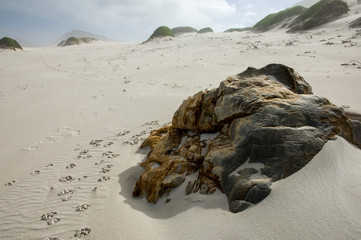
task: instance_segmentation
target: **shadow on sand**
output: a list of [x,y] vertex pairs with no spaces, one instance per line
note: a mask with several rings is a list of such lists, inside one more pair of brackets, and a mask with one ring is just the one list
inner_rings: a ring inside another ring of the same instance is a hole
[[[132,197],[132,193],[135,185],[139,177],[143,172],[143,168],[139,166],[134,166],[121,173],[119,176],[119,182],[121,187],[121,191],[119,194],[125,198],[124,203],[129,205],[135,210],[140,211],[153,218],[160,219],[167,219],[195,207],[207,209],[222,209],[228,212],[228,205],[226,195],[217,190],[213,195],[204,195],[197,193],[186,195],[185,190],[187,180],[177,188],[172,190],[169,196],[165,195],[160,199],[157,204],[148,203],[145,198],[141,199]],[[171,199],[169,203],[165,203],[166,199]],[[144,154],[139,152],[136,154]]]

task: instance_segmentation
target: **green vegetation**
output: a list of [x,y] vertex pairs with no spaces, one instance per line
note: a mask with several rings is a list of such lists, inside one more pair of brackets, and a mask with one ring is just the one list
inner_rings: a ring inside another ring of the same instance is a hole
[[176,27],[170,30],[172,31],[174,35],[178,35],[186,33],[190,33],[197,32],[197,30],[191,27],[187,26],[179,26],[181,27]]
[[242,32],[247,31],[251,29],[251,27],[248,27],[244,28],[231,28],[226,30],[225,32]]
[[301,6],[295,6],[295,7],[284,10],[277,13],[271,14],[267,16],[257,23],[253,28],[254,31],[263,32],[270,30],[273,26],[277,24],[281,24],[284,21],[301,14],[306,11],[306,8],[305,8]]
[[174,37],[174,36],[173,32],[168,28],[170,27],[165,26],[161,26],[157,28],[153,33],[148,40],[148,41],[155,38],[168,37],[166,36]]
[[301,31],[311,29],[337,19],[338,18],[349,11],[348,5],[344,1],[340,0],[322,0],[313,5],[299,16],[290,24],[290,28],[289,32]]
[[0,48],[7,49],[13,49],[11,50],[21,49],[21,50],[23,49],[17,41],[13,39],[7,37],[3,37],[5,38],[0,39]]
[[205,27],[207,28],[203,28],[198,31],[198,33],[204,33],[213,32],[213,29],[209,27]]
[[61,47],[73,45],[78,45],[82,43],[89,43],[97,40],[98,39],[85,37],[79,38],[74,37],[70,37],[67,39],[62,41],[57,45],[59,46],[63,46]]

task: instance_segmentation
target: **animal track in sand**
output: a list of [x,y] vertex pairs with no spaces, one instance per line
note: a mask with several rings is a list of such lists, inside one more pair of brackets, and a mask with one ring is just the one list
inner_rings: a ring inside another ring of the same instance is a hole
[[81,205],[76,207],[76,211],[84,211],[88,209],[91,205],[92,204],[86,203],[85,203]]
[[81,176],[83,177],[79,177],[78,180],[79,181],[83,180],[84,179],[88,178],[88,176]]
[[115,136],[119,137],[124,136],[130,133],[130,131],[122,131],[120,132]]
[[114,166],[111,164],[107,164],[105,168],[104,166],[101,171],[101,173],[106,173],[110,172],[110,169]]
[[60,240],[60,238],[56,236],[52,236],[54,237],[48,237],[43,240]]
[[71,169],[76,167],[76,164],[72,163],[68,165],[67,164],[66,169]]
[[99,181],[97,182],[101,182],[110,180],[110,176],[103,176],[97,180]]
[[78,157],[77,155],[75,159],[81,159],[81,158],[83,159],[92,158],[92,155],[88,154],[89,150],[82,150],[81,152],[80,150]]
[[55,216],[59,213],[56,211],[52,211],[54,212],[45,213],[41,216],[41,220],[47,220],[47,224],[50,225],[56,224],[56,223],[60,221],[60,218]]
[[80,191],[80,187],[76,187],[72,189],[65,189],[58,193],[58,196],[62,196],[70,193],[72,194],[78,191],[79,189]]
[[111,159],[121,156],[118,154],[116,154],[111,151],[106,151],[108,152],[105,152],[101,155],[104,157],[109,158],[107,159]]
[[63,197],[62,200],[63,201],[67,201],[71,199],[73,197],[71,196],[65,196],[67,197]]
[[53,143],[59,140],[60,139],[67,137],[77,136],[80,135],[80,130],[72,130],[69,128],[58,128],[56,132],[50,136],[46,137],[43,139],[36,141],[33,143],[25,147],[23,147],[23,151],[31,151],[36,150],[41,146],[46,144]]
[[13,180],[5,184],[5,186],[10,186],[16,183],[16,180]]
[[59,181],[62,182],[71,182],[75,180],[71,175],[70,175],[63,177],[59,178]]
[[95,147],[99,147],[101,142],[104,140],[93,140],[90,142],[90,146],[91,145]]
[[95,165],[99,165],[103,163],[104,161],[105,160],[101,160],[97,162],[95,162]]
[[74,233],[74,237],[84,237],[90,234],[91,230],[89,227],[85,227],[79,230],[76,230],[75,235]]

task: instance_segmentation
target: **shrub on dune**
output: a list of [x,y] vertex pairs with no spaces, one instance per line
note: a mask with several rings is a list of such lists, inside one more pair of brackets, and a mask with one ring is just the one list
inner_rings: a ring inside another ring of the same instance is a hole
[[0,48],[5,49],[9,49],[14,50],[18,49],[22,50],[23,49],[17,41],[13,39],[7,37],[3,37],[5,38],[0,39]]

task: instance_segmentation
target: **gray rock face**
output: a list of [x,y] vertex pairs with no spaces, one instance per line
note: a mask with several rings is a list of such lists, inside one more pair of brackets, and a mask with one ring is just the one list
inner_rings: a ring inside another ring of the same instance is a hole
[[[219,88],[198,93],[184,101],[174,115],[171,126],[165,135],[154,133],[149,137],[149,143],[152,139],[152,149],[147,160],[143,165],[162,161],[162,166],[168,162],[176,159],[186,165],[187,172],[199,171],[197,180],[191,190],[191,184],[187,189],[187,193],[200,191],[208,194],[214,192],[216,187],[227,194],[231,211],[236,212],[250,206],[244,202],[257,203],[266,197],[271,191],[271,182],[285,178],[296,172],[306,165],[321,149],[326,142],[338,134],[359,147],[361,146],[360,127],[360,122],[351,120],[344,114],[343,110],[330,103],[327,99],[313,95],[311,87],[306,81],[291,68],[278,64],[271,64],[261,69],[248,68],[245,72],[229,78],[220,83]],[[206,141],[201,139],[204,133],[219,133],[213,138]],[[181,139],[186,136],[189,140],[183,144]],[[135,191],[139,193],[141,186],[137,184]],[[147,186],[146,182],[142,178],[142,185]]]

